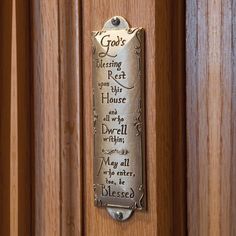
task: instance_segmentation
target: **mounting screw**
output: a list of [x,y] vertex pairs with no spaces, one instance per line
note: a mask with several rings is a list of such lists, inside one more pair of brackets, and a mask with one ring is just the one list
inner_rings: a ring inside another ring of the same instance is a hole
[[124,220],[123,219],[123,213],[118,211],[115,213],[115,218],[120,221]]
[[111,22],[114,26],[118,26],[120,23],[120,19],[117,17],[113,17],[115,18],[112,18]]

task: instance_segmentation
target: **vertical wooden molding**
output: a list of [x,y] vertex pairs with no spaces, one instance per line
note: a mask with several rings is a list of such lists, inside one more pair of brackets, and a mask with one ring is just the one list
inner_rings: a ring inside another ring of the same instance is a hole
[[60,35],[60,115],[61,117],[60,122],[61,138],[60,142],[61,168],[61,235],[82,235],[82,213],[83,204],[82,199],[82,177],[83,173],[82,162],[82,139],[81,135],[82,125],[82,83],[81,72],[82,68],[81,53],[81,48],[82,44],[81,39],[82,30],[81,15],[81,3],[77,0],[59,0],[59,13]]
[[10,117],[11,111],[10,107],[11,103],[11,61],[12,29],[12,1],[4,0],[0,2],[0,30],[1,28],[0,38],[1,51],[0,58],[0,177],[1,175],[0,182],[0,235],[10,235],[10,146],[11,142],[10,133]]
[[35,159],[34,170],[35,168],[34,204],[35,212],[34,225],[36,235],[82,235],[82,209],[83,205],[82,200],[82,142],[81,135],[82,119],[81,68],[81,19],[80,12],[81,8],[80,1],[74,0],[67,1],[63,0],[56,1],[44,1],[33,1],[32,7],[33,15],[32,29],[33,33],[32,39],[34,64],[33,68],[34,84],[34,131],[35,141],[34,145]]
[[[232,48],[229,49],[231,53],[227,60],[232,60],[232,62],[228,65],[232,65],[231,72],[231,76],[227,78],[229,78],[229,84],[231,85],[230,92],[230,97],[231,101],[230,105],[232,110],[231,111],[230,115],[231,123],[232,124],[230,128],[230,146],[231,146],[229,158],[230,158],[230,180],[231,178],[230,195],[231,200],[230,213],[231,224],[230,226],[231,234],[234,235],[236,234],[236,178],[236,158],[235,160],[236,154],[236,101],[236,65],[236,41],[235,37],[236,33],[236,2],[231,0],[229,4],[232,6],[228,8],[228,11],[231,11],[230,20],[231,18],[231,27],[232,31],[230,36],[228,37],[228,41],[230,37]],[[228,28],[229,22],[227,24],[227,17],[229,17],[228,12],[226,12],[225,15],[225,22],[224,26]]]
[[60,127],[59,98],[59,50],[58,39],[59,35],[58,14],[58,0],[41,0],[43,1],[34,0],[32,3],[32,31],[33,55],[34,105],[34,134],[35,138],[34,142],[35,160],[35,184],[34,188],[35,194],[34,204],[35,210],[35,230],[34,235],[51,236],[57,236],[61,234],[60,225],[60,132],[59,125]]
[[16,56],[17,76],[17,100],[15,104],[17,108],[17,131],[17,138],[18,136],[17,144],[18,166],[18,214],[18,235],[31,235],[31,189],[33,181],[31,177],[31,161],[33,158],[31,151],[31,114],[33,113],[30,105],[32,100],[30,94],[31,84],[32,77],[31,79],[30,73],[32,64],[30,58],[30,30],[29,25],[30,21],[29,2],[28,0],[14,0],[16,5],[16,19],[15,17],[16,42],[17,48],[15,58]]
[[[155,170],[150,167],[149,172],[149,181],[152,181],[150,177],[156,172],[155,175],[156,179],[154,185],[150,184],[156,191],[156,195],[150,203],[152,208],[153,201],[157,202],[155,210],[157,218],[155,223],[157,228],[154,235],[174,235],[174,208],[173,167],[173,159],[174,155],[173,148],[173,128],[172,124],[173,114],[173,91],[172,78],[173,74],[172,61],[172,55],[173,51],[172,44],[172,10],[171,1],[155,1],[155,10],[150,17],[149,21],[152,21],[155,16],[154,36],[155,40],[151,40],[150,45],[147,45],[147,50],[154,46],[155,50],[153,56],[155,59],[155,65],[152,65],[150,61],[151,55],[146,55],[149,61],[147,69],[147,73],[150,71],[154,72],[151,87],[155,87],[155,90],[152,95],[148,95],[152,89],[148,85],[146,92],[147,102],[147,117],[149,117],[151,112],[155,112],[155,124],[148,122],[148,129],[152,130],[150,137],[148,134],[148,144],[156,136],[155,150],[151,145],[149,148],[149,153],[147,161],[149,161],[149,165],[155,166]],[[147,81],[145,82],[149,83],[149,74],[146,74]],[[147,36],[150,36],[150,32],[147,32]],[[155,104],[153,101],[155,98]]]
[[[30,92],[23,86],[30,81],[27,73],[29,66],[27,62],[28,58],[28,41],[24,46],[22,43],[29,34],[28,28],[23,27],[27,24],[22,24],[21,17],[26,11],[22,13],[22,8],[18,8],[18,0],[1,2],[1,32],[3,32],[0,40],[3,53],[0,60],[1,78],[0,118],[1,127],[0,130],[0,174],[1,178],[0,187],[1,187],[0,200],[0,235],[30,235],[30,207],[31,203],[30,198],[30,157],[29,153],[30,143],[27,138],[30,131],[29,126],[30,122],[27,118],[29,114],[29,109],[28,104],[24,99],[29,100],[28,93]],[[28,23],[29,15],[23,15]],[[27,9],[26,4],[24,0],[23,8]],[[25,73],[21,74],[23,70]],[[23,30],[24,34],[21,34]]]
[[[208,175],[209,187],[208,191],[209,195],[209,207],[208,211],[209,217],[209,235],[222,235],[220,230],[221,226],[223,226],[222,230],[226,229],[220,222],[224,223],[220,220],[221,209],[221,200],[222,195],[221,190],[221,185],[220,181],[223,176],[221,176],[221,158],[224,158],[222,151],[224,147],[221,139],[222,135],[227,130],[221,129],[222,123],[222,117],[221,117],[223,113],[222,108],[222,92],[223,88],[221,84],[221,62],[222,58],[221,45],[221,34],[223,33],[221,30],[221,6],[222,2],[221,0],[213,1],[208,1],[208,62],[208,93],[207,104],[208,134],[208,156],[209,160],[208,167]],[[222,80],[226,79],[222,77]],[[224,206],[224,201],[222,203]]]
[[12,41],[11,54],[11,95],[10,102],[11,106],[10,123],[10,235],[18,235],[18,192],[19,190],[18,181],[19,183],[18,174],[18,119],[17,92],[17,83],[18,85],[17,76],[17,51],[16,18],[16,1],[14,0],[12,2],[12,26],[11,28],[12,32],[12,36],[11,43]]
[[188,226],[190,235],[234,235],[236,219],[235,216],[235,167],[236,163],[235,159],[236,135],[235,125],[236,115],[236,96],[235,91],[236,87],[235,78],[235,39],[234,35],[235,23],[235,2],[230,0],[225,1],[221,0],[210,0],[206,1],[198,0],[187,1],[187,127],[188,131],[187,135],[188,143]]
[[174,229],[175,235],[187,235],[187,209],[186,172],[187,167],[186,138],[186,80],[185,43],[185,15],[186,9],[184,0],[180,0],[176,1],[173,1],[172,14],[172,70],[172,104],[173,110],[172,121],[173,148],[173,193],[175,196],[173,204],[174,213]]

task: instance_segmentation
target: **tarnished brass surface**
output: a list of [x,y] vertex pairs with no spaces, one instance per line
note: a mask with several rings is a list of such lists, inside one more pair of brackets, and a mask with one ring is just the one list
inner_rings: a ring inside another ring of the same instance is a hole
[[93,92],[94,156],[94,168],[93,172],[94,180],[94,195],[95,205],[99,206],[132,209],[145,209],[146,202],[145,185],[145,126],[144,120],[145,116],[144,111],[144,30],[141,28],[128,28],[128,24],[121,27],[113,28],[111,24],[101,31],[92,32],[93,52]]

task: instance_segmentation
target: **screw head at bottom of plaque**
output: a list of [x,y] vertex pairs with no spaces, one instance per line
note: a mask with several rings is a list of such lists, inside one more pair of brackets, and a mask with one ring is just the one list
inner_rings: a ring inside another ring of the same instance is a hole
[[107,210],[110,216],[115,220],[120,221],[124,221],[130,218],[133,212],[133,210],[120,208],[112,208],[108,207]]

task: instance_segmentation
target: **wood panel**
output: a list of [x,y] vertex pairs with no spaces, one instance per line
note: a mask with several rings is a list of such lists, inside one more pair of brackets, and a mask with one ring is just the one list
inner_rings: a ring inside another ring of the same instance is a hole
[[[185,194],[184,169],[184,162],[185,158],[184,149],[184,107],[182,103],[184,100],[184,87],[183,58],[179,56],[180,50],[183,46],[178,37],[177,42],[172,41],[173,32],[178,32],[178,29],[174,31],[173,28],[179,26],[182,33],[183,18],[178,18],[181,11],[175,16],[177,20],[176,25],[172,13],[172,1],[154,1],[150,0],[146,1],[121,0],[121,1],[106,0],[92,1],[83,1],[83,72],[84,112],[83,116],[84,138],[84,168],[85,172],[84,187],[84,202],[85,206],[84,211],[85,220],[84,225],[84,235],[91,235],[142,235],[174,235],[184,235],[186,232],[185,223],[185,215],[184,211],[185,207],[184,198]],[[147,149],[146,160],[147,164],[148,210],[145,212],[136,212],[132,218],[128,221],[123,223],[116,222],[111,219],[105,209],[98,209],[93,206],[92,183],[92,161],[93,155],[92,138],[92,99],[91,58],[90,31],[101,29],[105,20],[109,19],[112,15],[122,15],[130,22],[132,26],[141,26],[145,28],[146,34],[146,87]],[[172,61],[172,57],[180,58],[179,64],[173,67],[174,61]],[[179,7],[179,11],[183,6],[183,2],[179,1]],[[178,208],[174,200],[177,200],[180,205]],[[173,44],[178,48],[173,52]],[[95,223],[91,225],[91,218]],[[178,162],[178,156],[180,164],[175,166]],[[177,73],[173,78],[174,71]],[[176,184],[180,188],[174,187]],[[172,80],[176,80],[174,84]],[[173,150],[177,151],[175,154]]]
[[[34,97],[33,111],[34,115],[34,140],[33,144],[34,172],[33,186],[34,198],[33,218],[35,235],[117,235],[126,233],[128,235],[174,235],[186,235],[185,218],[185,187],[184,164],[185,160],[184,117],[184,60],[182,52],[183,45],[181,36],[184,28],[183,7],[183,0],[175,4],[177,10],[173,12],[171,2],[162,1],[157,3],[152,0],[146,2],[140,1],[84,1],[70,0],[36,1],[32,2],[32,33]],[[148,210],[144,212],[138,212],[127,222],[122,224],[112,220],[104,209],[98,209],[93,206],[92,167],[92,149],[91,68],[91,51],[90,34],[92,30],[100,29],[104,21],[113,15],[124,15],[133,26],[143,26],[146,31],[146,69],[147,141]],[[173,40],[174,33],[178,36],[177,40]],[[177,58],[178,64],[174,63]]]
[[32,46],[34,50],[34,65],[33,69],[34,83],[34,108],[35,166],[35,184],[34,188],[35,198],[34,206],[35,210],[35,217],[34,222],[36,235],[82,235],[82,168],[81,164],[82,150],[81,130],[82,106],[81,99],[82,95],[80,90],[81,84],[81,51],[80,53],[81,44],[80,39],[81,35],[80,2],[76,0],[65,1],[64,0],[50,2],[44,1],[33,3],[33,33]]
[[17,164],[18,182],[18,235],[31,235],[32,224],[31,216],[32,205],[31,196],[32,183],[31,176],[32,176],[31,167],[33,157],[31,150],[32,145],[31,140],[32,131],[31,114],[33,113],[31,107],[32,100],[31,91],[32,78],[31,77],[31,71],[30,38],[30,10],[29,5],[30,1],[22,0],[15,0],[15,17],[16,45],[17,46],[15,54],[17,70],[17,97],[15,104],[17,112],[17,133],[17,144],[18,166]]
[[45,0],[39,1],[36,0],[32,2],[32,32],[33,54],[33,79],[34,83],[33,87],[34,95],[34,151],[35,158],[34,169],[34,219],[35,223],[34,230],[34,234],[43,236],[60,235],[60,177],[60,123],[59,100],[59,37],[58,14],[58,0],[49,1]]
[[18,156],[18,123],[17,121],[18,117],[17,94],[18,94],[17,87],[18,83],[17,78],[17,49],[16,26],[16,2],[13,0],[12,3],[12,24],[11,31],[12,29],[11,48],[11,80],[10,103],[10,167],[9,171],[10,177],[10,235],[18,235],[18,208],[19,204],[18,199],[19,192],[18,179],[18,161],[19,163]]
[[82,139],[81,135],[82,127],[82,97],[81,84],[82,80],[81,75],[82,66],[81,55],[81,36],[82,32],[81,25],[81,5],[80,1],[74,0],[59,0],[59,25],[60,33],[59,31],[60,43],[59,47],[60,53],[60,132],[61,138],[60,136],[61,174],[61,235],[82,235],[82,224],[83,218],[82,211],[83,207],[82,196],[82,177],[83,173],[82,162]]
[[1,86],[1,96],[0,100],[1,104],[1,127],[0,131],[1,135],[0,157],[1,195],[1,210],[0,216],[1,220],[0,235],[30,235],[31,220],[30,209],[31,202],[30,199],[30,151],[29,153],[30,146],[29,137],[30,131],[29,108],[28,104],[29,98],[29,87],[24,85],[29,83],[28,64],[28,53],[29,51],[27,38],[29,35],[29,28],[27,28],[29,20],[29,14],[26,0],[18,7],[19,1],[13,0],[14,1],[1,2],[1,33],[1,45],[2,49],[1,58]]
[[186,235],[187,233],[186,229],[187,221],[187,196],[186,187],[187,183],[186,178],[187,166],[186,159],[187,161],[186,152],[186,81],[186,64],[185,53],[186,49],[185,38],[185,11],[186,13],[185,1],[174,1],[172,11],[172,67],[173,71],[172,92],[173,116],[172,114],[173,146],[173,192],[175,196],[173,205],[174,213],[174,223],[175,235]]
[[10,135],[10,127],[11,107],[10,109],[11,101],[11,54],[12,22],[12,1],[1,1],[0,6],[0,30],[1,28],[0,37],[1,52],[0,57],[0,177],[1,175],[0,182],[0,235],[10,235],[10,146],[11,142]]
[[187,1],[187,126],[188,132],[187,136],[188,142],[188,226],[190,235],[235,235],[236,231],[235,202],[236,192],[235,178],[236,134],[236,94],[235,65],[235,1],[211,0],[206,1],[198,0]]

